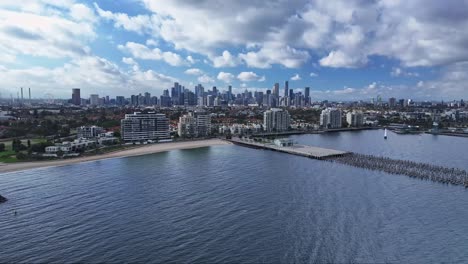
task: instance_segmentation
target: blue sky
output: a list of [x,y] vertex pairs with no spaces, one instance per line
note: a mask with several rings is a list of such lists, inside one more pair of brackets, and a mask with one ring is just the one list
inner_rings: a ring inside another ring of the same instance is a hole
[[201,83],[208,88],[216,86],[222,90],[231,83],[235,91],[270,89],[276,81],[282,85],[288,79],[291,88],[300,90],[307,86],[311,87],[313,98],[317,100],[367,100],[376,96],[435,100],[468,99],[468,48],[468,17],[465,12],[468,8],[468,2],[452,0],[444,1],[363,0],[269,1],[244,0],[234,1],[212,0],[199,1],[165,0],[90,1],[78,0],[1,0],[0,5],[0,84],[1,96],[15,95],[20,87],[31,87],[34,97],[43,97],[46,93],[62,98],[70,97],[71,88],[80,87],[84,97],[94,92],[103,95],[128,95],[148,91],[157,95],[177,81],[189,88]]

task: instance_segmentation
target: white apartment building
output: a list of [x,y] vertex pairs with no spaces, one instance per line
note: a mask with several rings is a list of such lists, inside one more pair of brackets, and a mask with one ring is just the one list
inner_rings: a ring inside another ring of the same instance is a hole
[[346,116],[346,120],[348,124],[348,126],[353,127],[360,127],[363,125],[364,121],[364,117],[362,112],[351,111],[353,112],[348,112]]
[[320,117],[320,125],[324,128],[341,128],[342,126],[342,121],[341,110],[334,108],[329,108],[322,110]]
[[169,120],[164,114],[151,112],[149,113],[144,113],[136,112],[132,114],[126,114],[124,119],[121,120],[121,136],[124,141],[136,141],[151,140],[170,139]]
[[70,142],[63,142],[54,146],[49,146],[45,148],[45,152],[49,154],[54,153],[56,153],[60,151],[64,153],[74,152],[91,148],[94,148],[96,145],[96,141],[94,140],[78,139],[75,140]]
[[94,126],[82,126],[78,128],[77,129],[77,138],[94,138],[99,136],[104,130],[102,127]]
[[180,117],[178,127],[178,135],[181,137],[205,137],[211,135],[211,115],[204,111],[196,110]]
[[271,132],[276,131],[276,132],[289,130],[290,124],[290,116],[288,111],[276,108],[271,109],[264,112],[264,119],[263,123],[264,131],[269,132]]

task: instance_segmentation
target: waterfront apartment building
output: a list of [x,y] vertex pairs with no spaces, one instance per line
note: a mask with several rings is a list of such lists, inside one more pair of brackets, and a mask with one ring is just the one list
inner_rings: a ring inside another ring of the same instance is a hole
[[126,114],[124,119],[121,120],[121,136],[124,141],[138,141],[151,140],[170,139],[169,120],[164,114],[151,112],[149,113],[144,113],[136,112],[132,114]]
[[98,137],[98,135],[102,133],[105,130],[101,127],[95,126],[82,126],[78,128],[77,129],[77,138],[93,138]]
[[196,110],[180,117],[178,127],[178,135],[181,137],[205,137],[211,135],[211,117],[209,113],[200,110]]
[[334,108],[329,108],[322,110],[320,117],[320,125],[324,128],[341,128],[342,126],[342,117],[341,110]]
[[349,127],[360,127],[363,125],[364,121],[363,114],[362,112],[352,111],[353,112],[348,112],[346,116],[346,120],[348,124]]
[[264,131],[269,132],[275,132],[286,131],[289,129],[290,125],[290,116],[288,111],[276,108],[271,109],[264,112],[264,116],[263,125]]

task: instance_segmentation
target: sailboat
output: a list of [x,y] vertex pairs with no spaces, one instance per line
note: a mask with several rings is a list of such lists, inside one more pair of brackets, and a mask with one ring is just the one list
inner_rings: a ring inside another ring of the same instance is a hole
[[387,139],[387,130],[385,127],[384,134],[384,139]]

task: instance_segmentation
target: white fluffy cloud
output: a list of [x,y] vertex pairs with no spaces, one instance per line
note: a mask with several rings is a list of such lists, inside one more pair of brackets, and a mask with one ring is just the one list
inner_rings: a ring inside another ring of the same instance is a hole
[[[19,79],[23,87],[31,87],[35,97],[42,97],[47,93],[64,98],[68,98],[72,87],[81,87],[84,95],[99,92],[103,95],[128,95],[133,92],[141,92],[143,89],[154,92],[161,93],[162,89],[170,86],[177,79],[156,72],[152,70],[141,71],[138,69],[133,69],[129,71],[125,71],[116,64],[106,59],[95,56],[86,56],[74,59],[60,67],[53,68],[37,67],[33,67],[25,69],[9,69],[0,66],[0,77],[2,81],[0,88],[3,92],[15,92],[10,89],[17,85]],[[130,65],[136,63],[129,58],[123,60]],[[70,89],[63,89],[66,87]]]
[[70,14],[73,19],[77,21],[83,21],[96,22],[97,18],[94,12],[94,10],[83,4],[79,3],[78,4],[74,4],[72,5],[70,10]]
[[355,68],[363,65],[368,62],[366,57],[362,57],[358,55],[350,55],[340,50],[337,51],[332,51],[325,57],[319,60],[320,64],[320,65],[328,67],[339,68]]
[[165,52],[161,51],[159,48],[155,48],[151,49],[146,46],[145,45],[133,42],[128,42],[124,45],[119,45],[118,48],[123,51],[131,54],[134,58],[146,60],[162,60],[169,64],[173,66],[180,66],[188,64],[181,56],[175,53],[167,51]]
[[93,3],[95,8],[100,17],[107,21],[114,22],[114,27],[118,28],[122,28],[128,31],[139,33],[137,34],[150,33],[148,34],[154,33],[154,29],[157,25],[158,21],[156,16],[142,15],[133,16],[129,16],[125,13],[115,13],[101,9],[97,3]]
[[233,74],[226,72],[219,72],[217,78],[217,79],[222,81],[226,83],[231,83],[232,81],[235,77]]
[[213,78],[208,75],[205,74],[200,76],[196,79],[201,83],[206,84],[214,83],[216,81]]
[[[87,44],[96,37],[93,24],[89,21],[77,22],[59,15],[47,15],[5,10],[0,10],[0,50],[3,57],[13,59],[19,54],[34,56],[40,56],[50,58],[62,58],[82,56],[89,54],[89,48]],[[84,15],[79,11],[77,12],[81,14],[74,14],[78,16]]]
[[237,79],[238,79],[243,82],[260,81],[264,80],[264,77],[261,77],[256,74],[256,73],[249,71],[251,72],[242,72],[238,74]]
[[291,77],[292,82],[293,81],[297,81],[302,79],[301,78],[299,74],[297,72],[295,75]]
[[412,72],[406,71],[399,67],[393,67],[391,72],[390,73],[391,76],[397,77],[402,76],[413,77],[417,77],[420,75],[416,72]]
[[239,59],[232,55],[229,51],[225,50],[222,54],[221,56],[215,56],[211,58],[214,67],[218,68],[223,67],[234,67],[238,65],[239,63]]
[[453,63],[468,60],[468,52],[465,47],[468,43],[468,37],[465,31],[468,26],[468,17],[466,13],[468,1],[450,1],[442,3],[437,0],[393,1],[383,0],[372,1],[350,0],[339,0],[331,2],[326,0],[308,1],[277,1],[267,5],[260,1],[227,1],[215,0],[206,2],[186,1],[141,0],[149,10],[154,12],[160,22],[157,26],[161,37],[166,41],[174,44],[176,48],[209,55],[211,59],[219,48],[236,47],[256,48],[233,56],[241,58],[249,67],[268,68],[275,64],[279,64],[289,68],[300,67],[310,59],[310,52],[322,57],[318,60],[322,66],[353,68],[365,65],[371,55],[385,56],[399,60],[406,66],[427,66]]
[[184,72],[185,74],[198,76],[203,74],[205,73],[201,70],[197,68],[191,68],[189,69],[188,69]]

